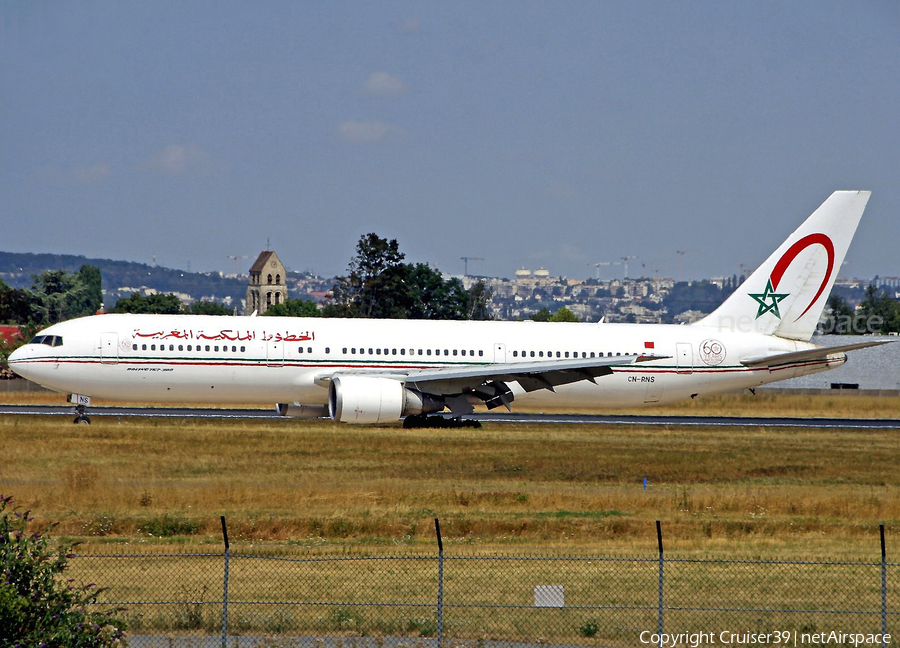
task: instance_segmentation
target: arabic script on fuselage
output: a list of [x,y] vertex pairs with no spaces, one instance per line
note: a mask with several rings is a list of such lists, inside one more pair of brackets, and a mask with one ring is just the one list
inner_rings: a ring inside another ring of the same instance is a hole
[[260,332],[247,330],[222,329],[216,332],[202,330],[196,331],[192,329],[143,331],[136,328],[133,333],[134,338],[157,340],[193,340],[243,342],[257,340],[291,343],[315,340],[314,332],[307,331],[298,333],[286,332],[279,332],[269,333],[264,330]]

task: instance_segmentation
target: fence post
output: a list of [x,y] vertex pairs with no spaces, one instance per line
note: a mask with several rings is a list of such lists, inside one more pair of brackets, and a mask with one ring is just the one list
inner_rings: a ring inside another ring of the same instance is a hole
[[434,520],[439,552],[438,559],[438,585],[437,608],[437,647],[442,648],[443,618],[443,553],[442,538],[440,530],[439,519],[435,518]]
[[663,622],[664,596],[663,598],[663,572],[664,560],[663,545],[661,531],[661,525],[658,519],[656,525],[658,544],[658,555],[659,555],[658,570],[658,634],[660,638],[658,646],[662,648]]
[[881,610],[882,632],[882,648],[886,648],[887,644],[883,636],[887,634],[887,593],[886,570],[886,551],[884,526],[883,522],[880,526],[881,560]]
[[228,593],[229,573],[230,551],[225,518],[224,514],[221,518],[222,531],[225,549],[223,602],[222,615],[222,633],[221,644],[222,648],[226,648],[227,638],[227,615]]

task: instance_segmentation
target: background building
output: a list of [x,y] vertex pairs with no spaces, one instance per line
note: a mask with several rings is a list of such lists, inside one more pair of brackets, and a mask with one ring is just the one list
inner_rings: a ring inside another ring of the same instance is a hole
[[288,296],[285,267],[273,251],[263,251],[258,257],[250,269],[250,280],[248,285],[245,306],[245,314],[250,315],[255,311],[261,315],[272,305],[284,302]]

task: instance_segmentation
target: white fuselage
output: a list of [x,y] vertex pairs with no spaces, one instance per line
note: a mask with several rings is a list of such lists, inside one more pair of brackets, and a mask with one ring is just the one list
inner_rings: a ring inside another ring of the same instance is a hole
[[10,366],[18,373],[50,389],[96,397],[148,402],[211,403],[300,403],[314,405],[327,403],[329,377],[336,373],[401,372],[409,370],[627,355],[651,354],[668,357],[614,368],[611,375],[527,393],[511,382],[515,402],[542,407],[633,407],[746,388],[829,369],[844,363],[846,356],[787,363],[774,368],[743,366],[740,359],[812,349],[815,345],[756,333],[739,333],[698,326],[513,322],[480,322],[112,314],[83,318],[54,325],[41,332],[42,336],[58,336],[49,343],[24,345],[10,359]]

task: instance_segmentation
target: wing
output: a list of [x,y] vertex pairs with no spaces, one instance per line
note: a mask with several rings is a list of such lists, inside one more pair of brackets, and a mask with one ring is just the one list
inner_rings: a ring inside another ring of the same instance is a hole
[[820,347],[808,350],[747,358],[740,361],[744,365],[749,367],[768,366],[775,366],[797,362],[816,360],[823,360],[832,355],[838,355],[848,351],[881,345],[891,342],[893,340],[882,340],[828,347]]
[[461,367],[367,371],[341,371],[334,374],[353,373],[374,377],[390,378],[403,381],[407,387],[423,393],[442,397],[454,413],[467,413],[472,411],[472,397],[482,401],[491,409],[504,404],[508,409],[513,399],[513,394],[507,383],[516,381],[526,393],[546,388],[552,391],[558,386],[586,380],[596,383],[596,378],[612,374],[614,367],[667,358],[671,356],[652,355],[627,355],[611,357],[512,363],[489,364]]

